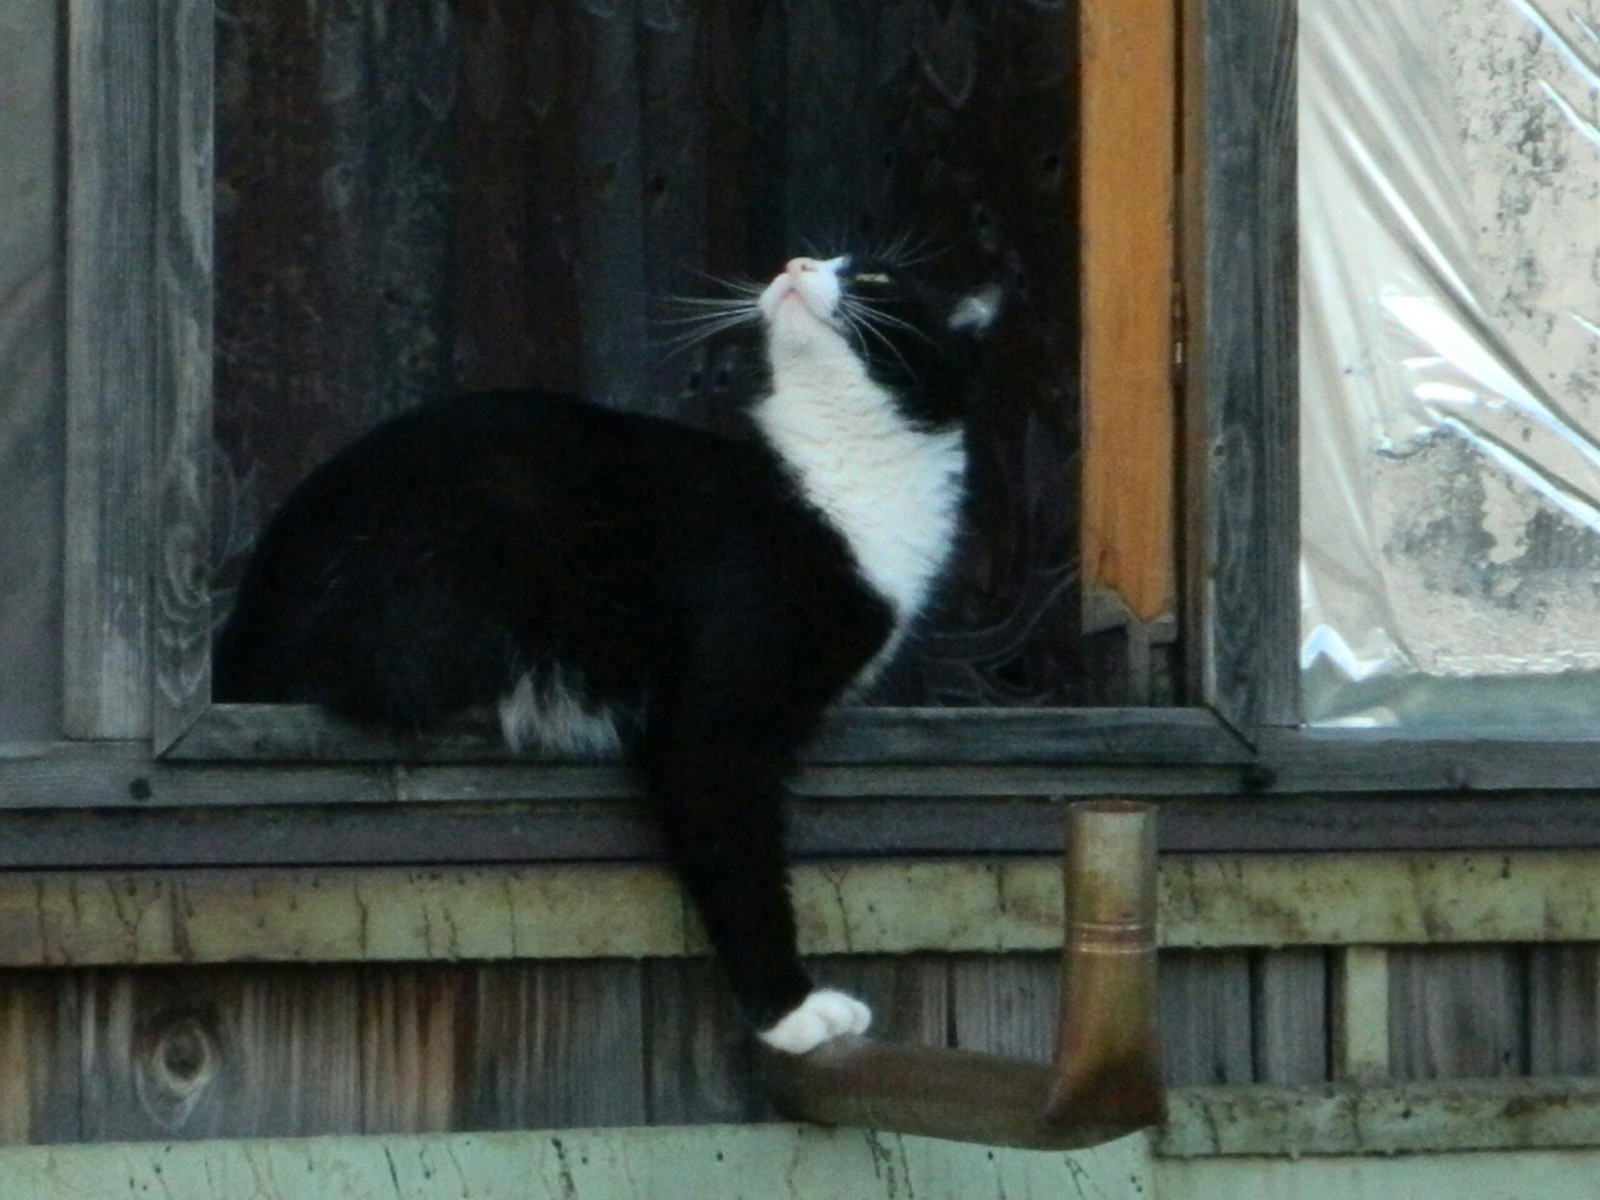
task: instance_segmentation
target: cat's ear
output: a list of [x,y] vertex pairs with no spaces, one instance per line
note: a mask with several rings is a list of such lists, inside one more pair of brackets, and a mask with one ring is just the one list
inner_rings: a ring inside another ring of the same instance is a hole
[[951,330],[981,337],[990,329],[998,316],[1002,305],[1003,291],[999,283],[991,283],[961,297],[952,308],[947,323]]

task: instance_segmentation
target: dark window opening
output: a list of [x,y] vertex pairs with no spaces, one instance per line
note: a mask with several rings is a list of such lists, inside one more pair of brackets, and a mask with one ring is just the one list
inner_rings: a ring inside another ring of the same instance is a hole
[[972,424],[972,532],[933,624],[874,701],[918,705],[1079,705],[1123,702],[1128,654],[1114,637],[1084,635],[1078,581],[1079,327],[1076,234],[1077,37],[1072,6],[826,0],[785,6],[750,0],[526,5],[507,0],[439,0],[382,10],[358,3],[263,7],[225,0],[218,6],[214,583],[220,615],[261,521],[311,467],[370,425],[433,394],[500,386],[556,387],[719,428],[754,348],[725,338],[669,355],[662,298],[707,293],[706,277],[766,279],[792,254],[856,237],[928,236],[956,277],[1006,282],[1009,312],[993,347],[990,395]]

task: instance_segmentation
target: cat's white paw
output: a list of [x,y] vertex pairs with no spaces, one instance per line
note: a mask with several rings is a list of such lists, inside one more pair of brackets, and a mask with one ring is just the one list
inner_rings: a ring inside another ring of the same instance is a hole
[[826,1040],[844,1034],[857,1034],[865,1032],[871,1021],[871,1011],[867,1005],[844,993],[833,989],[818,989],[811,992],[802,1003],[769,1028],[756,1035],[767,1045],[784,1053],[805,1054]]

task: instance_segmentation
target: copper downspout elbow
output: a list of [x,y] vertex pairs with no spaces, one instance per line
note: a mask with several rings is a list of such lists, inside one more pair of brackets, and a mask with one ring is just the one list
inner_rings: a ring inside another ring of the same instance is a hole
[[1061,999],[1055,1062],[1050,1065],[957,1050],[885,1043],[863,1038],[839,1038],[800,1058],[764,1052],[763,1071],[772,1098],[781,1111],[796,1118],[994,1145],[1063,1149],[1099,1144],[1161,1122],[1165,1116],[1156,1010],[1156,814],[1153,806],[1119,800],[1074,804],[1069,819]]

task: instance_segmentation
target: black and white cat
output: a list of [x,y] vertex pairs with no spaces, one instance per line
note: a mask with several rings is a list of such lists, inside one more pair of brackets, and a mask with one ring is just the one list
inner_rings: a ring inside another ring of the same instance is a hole
[[829,704],[872,679],[927,604],[957,537],[966,465],[963,425],[976,342],[997,312],[997,288],[955,297],[886,262],[797,258],[748,304],[748,319],[763,323],[769,381],[749,411],[756,436],[741,441],[556,395],[488,393],[431,402],[376,427],[310,474],[275,515],[257,545],[216,648],[214,694],[219,701],[307,702],[390,727],[425,730],[471,708],[496,704],[505,738],[516,747],[588,756],[627,755],[640,771],[670,852],[744,1010],[767,1045],[796,1054],[869,1023],[868,1007],[836,990],[815,990],[798,960],[778,799],[794,758]]

